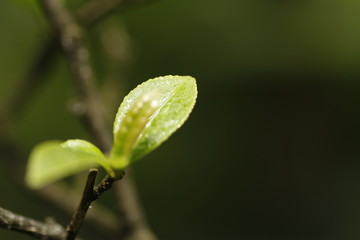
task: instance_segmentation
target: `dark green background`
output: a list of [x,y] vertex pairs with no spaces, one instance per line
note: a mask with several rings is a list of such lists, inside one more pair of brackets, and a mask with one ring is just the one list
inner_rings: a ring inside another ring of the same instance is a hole
[[[228,0],[224,1],[206,0],[158,0],[143,6],[115,12],[90,29],[87,36],[102,95],[107,103],[110,120],[124,95],[145,79],[168,74],[192,75],[198,79],[199,98],[194,111],[185,126],[159,148],[133,167],[142,202],[150,223],[161,240],[229,239],[264,240],[319,240],[358,239],[360,234],[360,151],[359,147],[360,97],[360,0]],[[67,109],[74,95],[69,71],[63,57],[60,53],[45,82],[14,123],[18,140],[25,157],[37,142],[50,139],[89,138],[81,124]],[[50,33],[47,22],[35,0],[0,0],[0,108],[24,76]],[[0,162],[0,206],[39,219],[49,215],[55,216],[65,225],[67,218],[31,198],[8,180],[6,166]],[[118,27],[125,42],[118,42],[123,48],[124,60],[109,64],[99,45],[100,39],[99,33],[107,24]],[[29,239],[21,235],[0,230],[0,239]],[[118,86],[118,92],[107,85],[107,78],[116,78],[117,73],[120,77],[111,83]],[[81,4],[76,1],[70,4],[73,9]]]

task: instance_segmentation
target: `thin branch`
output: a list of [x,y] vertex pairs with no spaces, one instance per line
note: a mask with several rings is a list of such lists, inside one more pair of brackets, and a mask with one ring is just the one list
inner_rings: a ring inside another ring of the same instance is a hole
[[144,3],[152,1],[150,0],[91,0],[76,12],[76,16],[81,24],[85,26],[96,23],[96,22],[100,20],[105,16],[106,16],[110,13],[124,6],[143,4]]
[[40,53],[34,61],[34,63],[27,74],[17,85],[17,86],[7,100],[5,104],[3,115],[7,115],[7,117],[14,117],[23,110],[26,105],[29,101],[36,93],[41,85],[42,85],[46,78],[44,76],[49,72],[50,68],[54,61],[54,57],[57,52],[58,47],[58,43],[55,41],[46,41],[43,45],[39,51]]
[[90,1],[83,7],[78,10],[76,16],[77,14],[78,19],[83,25],[87,25],[94,22],[99,19],[102,17],[100,16],[106,16],[107,14],[115,9],[124,3],[124,0],[94,0]]
[[[116,213],[100,203],[95,203],[91,205],[94,207],[87,214],[86,218],[92,229],[102,233],[103,236],[107,238],[112,239],[119,233],[120,222]],[[72,216],[76,207],[79,194],[71,188],[65,184],[60,182],[44,188],[37,192],[44,198],[44,199],[52,203],[63,211]]]
[[86,184],[83,193],[82,198],[80,202],[77,210],[73,216],[70,223],[67,227],[66,230],[68,233],[66,240],[74,240],[81,226],[84,221],[86,214],[93,201],[94,201],[102,194],[106,191],[110,189],[115,181],[123,178],[124,172],[115,179],[108,176],[105,177],[98,185],[94,187],[95,182],[98,170],[96,169],[91,169],[89,172]]
[[[46,79],[44,76],[50,71],[50,67],[54,61],[58,48],[58,42],[55,36],[50,36],[49,39],[45,40],[39,55],[38,55],[26,76],[17,84],[16,91],[13,91],[5,105],[5,112],[0,113],[2,115],[7,115],[7,117],[13,117],[23,110],[24,106],[28,103],[30,98],[35,95],[35,94]],[[132,5],[144,3],[151,0],[92,0],[85,4],[77,10],[75,16],[83,27],[88,27],[94,24],[110,13],[127,5]]]
[[89,172],[86,184],[83,193],[81,201],[77,210],[73,216],[70,223],[67,227],[66,230],[68,233],[66,240],[74,240],[85,218],[87,212],[91,204],[94,199],[94,191],[93,191],[96,178],[98,170],[96,169],[91,169]]
[[89,53],[88,49],[85,46],[82,34],[82,30],[73,17],[62,4],[59,0],[42,0],[44,9],[57,32],[63,49],[67,56],[74,78],[76,89],[85,109],[84,110],[83,119],[95,140],[97,145],[104,151],[109,151],[111,144],[111,138],[104,119],[103,110],[93,85],[95,81],[95,77],[90,64]]
[[103,193],[112,187],[113,183],[117,180],[122,179],[125,173],[126,172],[123,172],[115,179],[108,176],[105,177],[94,189],[93,196],[95,201],[102,193]]
[[35,220],[12,212],[2,208],[0,208],[0,227],[5,229],[15,231],[26,234],[35,238],[43,240],[65,240],[66,232],[64,228],[53,220],[49,220],[44,223]]
[[[111,143],[111,137],[107,132],[104,116],[102,112],[101,104],[94,87],[94,76],[89,61],[89,53],[85,46],[82,34],[82,30],[71,15],[59,0],[43,0],[44,8],[59,36],[63,49],[66,54],[73,73],[75,82],[79,95],[82,99],[85,107],[84,119],[87,121],[89,130],[97,141],[100,148],[106,152],[110,151]],[[125,239],[154,239],[154,238],[146,223],[145,218],[140,210],[140,207],[132,185],[127,182],[127,186],[119,189],[118,193],[123,199],[128,198],[134,201],[123,201],[120,211],[122,214],[123,229],[122,234]],[[107,177],[109,182],[106,184],[112,185],[113,179]],[[104,190],[102,187],[98,189],[100,193]],[[138,238],[133,236],[146,236],[143,238]],[[136,221],[133,221],[133,216],[136,216]],[[132,180],[128,179],[129,183]]]
[[138,195],[136,189],[132,180],[132,178],[129,178],[129,174],[132,174],[131,169],[127,169],[127,177],[122,180],[121,184],[117,184],[115,187],[115,191],[118,202],[118,208],[122,219],[127,219],[121,227],[122,234],[126,239],[131,240],[155,240],[156,238],[149,227],[142,209],[138,199]]
[[[37,57],[33,60],[33,64],[30,66],[30,70],[26,75],[17,85],[14,89],[15,89],[5,102],[0,112],[0,149],[1,155],[3,155],[13,172],[23,174],[23,170],[21,162],[23,162],[22,156],[20,156],[14,133],[14,128],[13,124],[14,120],[23,110],[44,83],[47,78],[45,76],[50,70],[58,50],[59,44],[55,36],[50,35],[41,48]],[[85,27],[90,26],[106,15],[113,11],[112,9],[102,10],[102,6],[96,5],[96,7],[105,15],[97,14],[95,16],[87,14],[89,9],[91,10],[90,4],[95,8],[94,1],[91,1],[78,9],[76,16]],[[47,191],[43,190],[38,192],[40,195],[53,203],[68,211],[72,209],[71,204],[64,203],[64,198],[58,196],[66,191],[69,196],[68,190],[56,192],[58,197],[54,197],[54,191]],[[125,0],[126,1],[115,0],[120,3],[113,6],[119,8],[123,6],[123,3],[130,2],[141,2],[143,1]],[[92,217],[93,221],[102,228],[108,229],[103,221],[95,221],[99,218]],[[20,187],[24,187],[21,182],[17,182]],[[101,4],[102,0],[96,0]],[[14,174],[10,176],[16,176],[19,174]]]
[[[120,222],[116,213],[101,205],[96,204],[94,209],[87,215],[87,221],[91,224],[91,228],[102,233],[103,236],[113,240],[115,235],[119,234],[119,228]],[[44,188],[36,192],[40,196],[60,209],[63,213],[72,214],[78,194],[76,194],[65,184],[60,182]],[[12,133],[4,131],[2,127],[1,126],[0,136],[0,158],[7,160],[6,162],[12,170],[12,173],[5,173],[9,174],[8,178],[14,175],[17,176],[22,175],[23,171],[21,173],[14,173],[14,171],[19,170],[16,168],[12,169],[11,167],[18,161],[18,167],[24,165],[19,163],[24,162],[20,152],[20,151]],[[25,193],[29,195],[34,193],[34,191],[31,191],[23,186],[23,182],[19,178],[15,178],[13,183],[22,188]],[[13,129],[12,125],[5,119],[0,119],[0,125],[9,127],[4,129],[9,131]],[[0,218],[2,217],[0,211]]]
[[[29,101],[24,101],[27,99],[34,95],[34,94],[45,78],[41,76],[48,71],[53,60],[57,49],[57,43],[54,37],[50,37],[50,40],[44,44],[45,47],[32,67],[30,72],[19,85],[20,86],[10,98],[8,103],[5,107],[5,111],[1,113],[1,118],[12,119],[24,106]],[[14,214],[4,209],[0,209],[0,223],[2,227],[16,231],[24,232],[33,236],[38,236],[42,239],[52,240],[63,239],[63,238],[51,235],[57,230],[54,226],[64,229],[59,225],[51,222],[43,223]],[[92,121],[91,120],[94,113],[88,113],[85,117],[89,122],[90,128],[96,139],[98,138],[103,149],[108,149],[110,146],[109,136],[105,136],[101,137],[101,133],[105,133],[108,131],[103,131],[101,126],[106,126],[103,124],[99,124],[96,120]],[[103,16],[114,10],[114,9],[107,7],[106,11],[99,9],[101,14],[96,14],[96,18],[94,15],[80,14],[81,11],[79,11],[78,19],[85,25],[90,25]],[[92,103],[99,103],[95,94],[93,95],[87,90],[94,89],[92,86],[86,86],[86,81],[85,83],[80,81],[78,89],[85,85],[88,89],[82,94],[80,93],[85,99],[89,97],[90,101],[83,103],[87,106],[93,106]],[[94,190],[95,199],[103,192],[110,188],[115,179],[107,178],[102,181]],[[81,51],[68,51],[75,53],[74,59],[83,60],[88,61],[87,51],[82,51],[81,48],[76,48]],[[80,61],[79,60],[77,68],[80,71],[79,77],[89,74],[86,68],[78,68],[80,66],[87,66]],[[117,0],[118,4],[113,6],[113,8],[121,6],[123,1]],[[130,2],[143,2],[142,0],[135,1],[128,1]],[[41,235],[46,232],[49,235]],[[90,85],[94,81],[90,80]],[[7,129],[5,124],[3,129]],[[102,1],[96,1],[100,4]],[[92,5],[97,7],[101,5]],[[75,30],[75,35],[76,35],[77,30]],[[62,236],[65,234],[62,231]]]

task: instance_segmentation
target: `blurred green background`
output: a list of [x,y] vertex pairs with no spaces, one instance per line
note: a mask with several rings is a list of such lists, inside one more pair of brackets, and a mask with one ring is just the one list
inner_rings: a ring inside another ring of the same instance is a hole
[[[358,239],[360,235],[360,128],[360,0],[228,0],[224,1],[206,0],[160,0],[114,12],[87,30],[87,38],[98,80],[98,86],[108,111],[109,127],[119,104],[126,93],[141,82],[153,77],[170,74],[191,75],[198,79],[199,98],[194,111],[185,126],[158,149],[133,167],[140,197],[151,226],[161,240],[227,239],[266,240]],[[75,99],[71,76],[63,56],[59,52],[54,63],[47,71],[44,82],[12,124],[16,130],[16,137],[25,157],[37,142],[50,139],[89,138],[79,120],[68,111]],[[0,0],[0,107],[4,107],[6,100],[26,75],[36,57],[52,33],[39,5],[31,0]],[[0,161],[0,206],[38,219],[53,215],[64,225],[69,218],[33,198],[10,180],[4,159]],[[24,236],[0,229],[0,239],[31,239]],[[68,5],[76,10],[84,1],[77,0]],[[20,180],[24,177],[20,174],[14,177]],[[111,195],[105,201],[111,202]]]

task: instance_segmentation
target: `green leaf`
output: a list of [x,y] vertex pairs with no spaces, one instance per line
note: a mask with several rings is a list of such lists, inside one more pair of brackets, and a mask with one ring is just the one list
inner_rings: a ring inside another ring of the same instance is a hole
[[86,141],[78,139],[70,140],[62,143],[59,141],[50,141],[42,143],[36,146],[31,154],[27,168],[27,174],[25,180],[27,185],[32,188],[40,188],[52,182],[76,173],[101,165],[108,169],[109,169],[107,161],[101,151],[94,145]]
[[164,76],[149,80],[139,85],[126,96],[119,108],[115,120],[113,129],[114,139],[114,143],[110,159],[114,168],[124,168],[130,163],[141,158],[161,144],[185,122],[193,108],[197,97],[197,90],[195,78],[188,76]]

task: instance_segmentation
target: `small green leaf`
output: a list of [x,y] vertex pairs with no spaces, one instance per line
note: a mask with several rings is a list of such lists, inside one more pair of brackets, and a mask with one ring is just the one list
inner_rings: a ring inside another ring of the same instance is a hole
[[36,146],[31,154],[27,168],[27,174],[25,180],[27,185],[32,188],[40,188],[52,182],[68,176],[102,164],[107,169],[109,169],[107,161],[101,151],[94,145],[86,141],[78,139],[70,140],[62,143],[59,141],[50,141],[42,143]]
[[137,160],[156,148],[163,142],[183,124],[192,110],[196,100],[197,94],[196,82],[194,78],[189,76],[165,76],[148,80],[137,87],[126,96],[120,106],[115,119],[113,131],[114,137],[114,143],[110,159],[114,168],[123,168],[133,161]]

